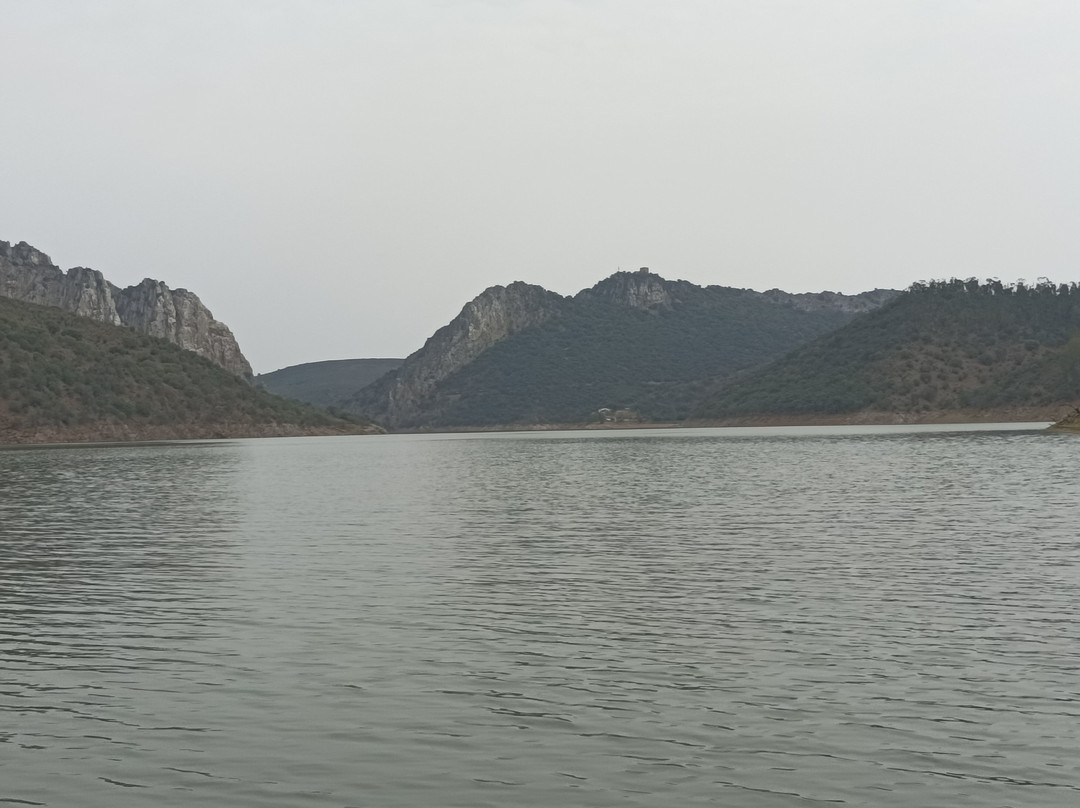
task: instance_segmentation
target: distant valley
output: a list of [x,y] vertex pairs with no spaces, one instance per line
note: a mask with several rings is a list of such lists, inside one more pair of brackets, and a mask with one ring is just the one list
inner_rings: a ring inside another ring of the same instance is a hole
[[385,374],[400,367],[405,359],[350,359],[346,360],[328,360],[297,365],[255,376],[255,384],[270,392],[291,399],[325,407],[338,407]]

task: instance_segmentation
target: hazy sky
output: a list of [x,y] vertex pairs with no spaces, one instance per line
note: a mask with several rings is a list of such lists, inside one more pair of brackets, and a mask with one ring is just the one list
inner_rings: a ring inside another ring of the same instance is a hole
[[148,276],[195,291],[236,336],[258,373],[318,359],[407,355],[485,287],[523,279],[568,295],[618,270],[648,266],[666,277],[759,289],[855,291],[947,276],[1080,280],[1080,4],[1072,0],[788,0],[181,0],[0,0],[0,239],[35,244],[63,267],[90,265],[123,287]]

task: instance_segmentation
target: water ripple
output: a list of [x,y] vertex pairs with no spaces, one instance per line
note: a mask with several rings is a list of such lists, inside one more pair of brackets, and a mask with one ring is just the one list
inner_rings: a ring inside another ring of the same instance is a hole
[[1080,625],[1073,616],[1080,577],[1075,438],[1030,431],[751,430],[253,441],[0,451],[0,803],[29,805],[416,806],[684,805],[797,806],[1072,806],[1080,789]]

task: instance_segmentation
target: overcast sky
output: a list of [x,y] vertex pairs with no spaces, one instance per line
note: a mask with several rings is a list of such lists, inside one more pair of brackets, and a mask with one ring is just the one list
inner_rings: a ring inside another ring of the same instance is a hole
[[487,286],[523,280],[569,295],[618,270],[647,266],[668,278],[759,289],[860,291],[947,276],[1080,280],[1080,3],[1031,0],[744,0],[0,0],[0,239],[33,243],[63,267],[92,266],[123,287],[149,276],[193,291],[233,330],[258,373],[317,359],[406,356]]

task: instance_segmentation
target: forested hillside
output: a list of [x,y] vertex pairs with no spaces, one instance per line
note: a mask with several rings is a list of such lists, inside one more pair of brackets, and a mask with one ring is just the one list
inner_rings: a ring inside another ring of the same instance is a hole
[[145,336],[128,328],[98,322],[51,307],[0,298],[0,443],[42,440],[93,440],[361,432],[373,429],[366,419],[337,417],[316,408],[288,401],[258,389],[210,361],[162,339]]
[[835,414],[867,411],[918,414],[938,411],[1067,405],[1080,399],[1080,292],[1076,284],[1066,285],[966,281],[954,280],[914,284],[909,291],[885,306],[732,383],[700,407],[695,416],[709,419],[754,414]]
[[[506,424],[579,423],[597,419],[600,408],[633,410],[646,420],[667,421],[685,418],[697,407],[709,381],[759,365],[846,323],[863,310],[872,309],[895,293],[885,290],[860,296],[768,294],[719,286],[702,287],[683,281],[669,281],[646,271],[618,273],[569,299],[520,284],[488,291],[471,303],[447,329],[461,337],[451,342],[439,332],[423,350],[410,357],[399,371],[387,375],[362,392],[350,406],[393,428],[428,428]],[[467,352],[467,335],[485,332],[484,311],[505,312],[514,298],[526,294],[544,304],[544,316],[528,327],[504,332],[477,351]],[[469,360],[453,364],[439,359],[468,352]],[[419,379],[415,385],[404,384],[410,373]],[[437,376],[442,365],[451,369]]]
[[770,304],[735,290],[723,290],[682,306],[653,312],[613,306],[588,299],[575,300],[565,315],[495,346],[445,382],[441,391],[444,402],[435,423],[579,422],[593,419],[599,407],[633,409],[650,420],[676,420],[686,417],[695,403],[690,382],[729,374],[758,364],[851,319],[839,312],[816,315]]

